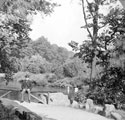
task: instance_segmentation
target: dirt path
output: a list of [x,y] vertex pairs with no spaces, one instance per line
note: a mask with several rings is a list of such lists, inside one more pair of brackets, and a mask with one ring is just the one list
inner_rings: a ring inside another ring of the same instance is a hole
[[38,114],[39,115],[44,116],[48,118],[51,118],[57,120],[110,120],[106,118],[99,115],[98,115],[91,113],[81,110],[69,107],[61,106],[45,105],[40,104],[36,103],[28,103],[26,102],[22,103],[18,102],[18,104],[19,104]]

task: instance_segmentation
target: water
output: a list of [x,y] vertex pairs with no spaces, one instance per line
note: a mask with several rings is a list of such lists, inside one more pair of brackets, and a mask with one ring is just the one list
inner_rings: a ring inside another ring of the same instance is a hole
[[[12,92],[3,97],[3,98],[7,98],[13,100],[19,100],[21,97],[20,92],[16,91],[12,91]],[[1,90],[0,91],[0,96],[8,92],[9,91]]]
[[[67,94],[67,92],[66,88],[61,88],[47,87],[35,87],[34,89],[33,87],[32,93],[33,95],[40,99],[40,94],[42,93],[46,93],[51,92],[49,93],[61,92],[65,94]],[[8,98],[8,99],[21,101],[21,92],[19,91],[14,91],[14,90],[2,98]],[[8,92],[7,90],[0,90],[0,96]],[[34,102],[39,102],[39,101],[32,97],[31,96],[31,101]],[[26,93],[24,96],[24,100],[27,101],[28,101],[28,97]]]

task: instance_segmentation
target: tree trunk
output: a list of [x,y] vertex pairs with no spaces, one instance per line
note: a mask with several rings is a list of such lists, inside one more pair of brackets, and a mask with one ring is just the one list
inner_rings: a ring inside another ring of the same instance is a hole
[[94,6],[95,11],[93,17],[93,39],[92,40],[93,52],[91,64],[91,70],[90,77],[90,81],[91,83],[94,78],[95,78],[96,74],[96,54],[95,54],[97,46],[96,44],[98,33],[98,15],[99,5],[98,1],[99,0],[95,1],[95,8]]
[[92,59],[91,68],[90,78],[90,82],[92,82],[93,78],[94,79],[96,75],[96,57],[95,55]]
[[90,10],[90,12],[89,10],[91,17],[92,15],[93,21],[93,31],[92,35],[91,32],[89,28],[86,15],[85,11],[85,7],[84,0],[82,0],[82,4],[84,17],[85,22],[87,30],[91,39],[92,43],[93,50],[93,54],[91,60],[91,65],[90,80],[90,85],[93,79],[94,77],[95,79],[96,71],[96,54],[95,54],[97,46],[96,43],[97,38],[98,34],[98,22],[99,14],[98,16],[99,6],[99,0],[94,0],[94,5],[95,6],[90,6],[90,2],[89,4],[88,0],[86,0],[87,4],[88,4],[89,8],[93,7],[94,11],[94,12]]

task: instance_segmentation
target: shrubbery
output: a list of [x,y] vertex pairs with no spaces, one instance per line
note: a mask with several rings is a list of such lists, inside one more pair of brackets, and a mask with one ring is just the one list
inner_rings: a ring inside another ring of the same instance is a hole
[[71,78],[63,78],[65,79],[61,79],[56,81],[51,84],[50,85],[50,86],[55,87],[62,87],[63,88],[64,87],[71,86]]
[[37,86],[45,86],[53,83],[57,80],[57,76],[55,74],[51,73],[37,74],[35,74],[27,72],[19,72],[13,75],[13,80],[16,81],[20,82],[25,79],[25,75],[28,74],[30,75],[30,79],[35,83],[36,83]]

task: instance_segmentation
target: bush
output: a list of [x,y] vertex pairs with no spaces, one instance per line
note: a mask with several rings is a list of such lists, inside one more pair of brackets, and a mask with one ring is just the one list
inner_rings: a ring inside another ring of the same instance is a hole
[[51,84],[51,86],[56,87],[60,87],[65,88],[63,87],[71,86],[70,82],[71,80],[71,78],[63,78],[65,79],[58,80]]
[[57,78],[58,77],[54,74],[49,73],[49,74],[46,75],[46,79],[47,79],[49,83],[53,83],[56,82]]
[[15,73],[13,76],[13,80],[15,81],[19,81],[24,79],[26,74],[32,74],[28,72],[17,72],[19,73]]
[[84,100],[86,100],[89,88],[89,86],[81,86],[81,88],[79,88],[78,92],[75,94],[74,99],[76,101],[81,103],[86,101]]
[[48,81],[46,77],[46,74],[33,74],[29,77],[33,80],[31,81],[35,81],[38,86],[46,86],[48,83]]
[[13,75],[13,80],[15,81],[19,81],[19,82],[24,79],[25,79],[25,75],[27,74],[31,75],[30,76],[31,81],[36,83],[36,85],[41,86],[46,86],[48,83],[48,81],[46,77],[46,74],[35,74],[27,72],[19,72]]

